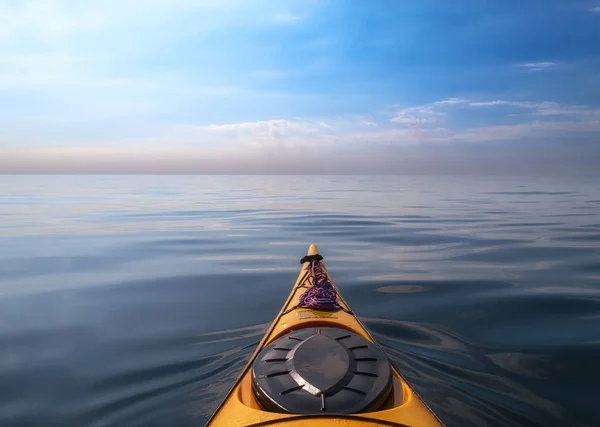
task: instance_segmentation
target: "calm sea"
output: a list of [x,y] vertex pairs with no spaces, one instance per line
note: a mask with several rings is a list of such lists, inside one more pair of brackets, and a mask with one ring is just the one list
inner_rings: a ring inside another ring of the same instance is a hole
[[553,178],[362,176],[0,176],[0,427],[107,427],[202,426],[225,395],[285,299],[299,271],[299,261],[310,243],[317,243],[343,295],[414,386],[448,426],[544,426],[598,427],[600,416],[600,178]]

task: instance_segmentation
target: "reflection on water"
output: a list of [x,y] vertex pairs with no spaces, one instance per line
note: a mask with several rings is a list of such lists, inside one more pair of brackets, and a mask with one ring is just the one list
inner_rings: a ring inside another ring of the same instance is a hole
[[565,426],[588,427],[600,425],[597,397],[600,353],[600,180],[593,178],[322,177],[234,177],[4,176],[0,180],[0,426],[201,426],[229,389],[287,295],[308,244],[318,243],[336,283],[400,370],[448,426]]

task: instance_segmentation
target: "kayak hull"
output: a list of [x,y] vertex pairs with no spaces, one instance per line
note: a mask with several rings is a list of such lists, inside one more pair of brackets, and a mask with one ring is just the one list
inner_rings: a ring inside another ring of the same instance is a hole
[[[279,313],[271,325],[228,395],[206,425],[211,427],[224,426],[319,426],[372,426],[443,427],[442,423],[402,376],[400,372],[392,366],[393,379],[392,384],[392,391],[385,401],[372,411],[353,414],[316,414],[304,415],[265,411],[257,401],[252,388],[252,365],[260,351],[275,340],[293,331],[305,328],[319,328],[332,327],[348,330],[377,345],[375,341],[364,326],[353,313],[336,288],[337,296],[341,310],[333,311],[324,311],[298,307],[300,295],[306,290],[310,274],[310,262],[305,262],[290,294]],[[311,244],[307,256],[319,255],[318,248]],[[324,264],[321,260],[320,265],[322,270],[328,274]],[[329,275],[330,282],[335,286]]]

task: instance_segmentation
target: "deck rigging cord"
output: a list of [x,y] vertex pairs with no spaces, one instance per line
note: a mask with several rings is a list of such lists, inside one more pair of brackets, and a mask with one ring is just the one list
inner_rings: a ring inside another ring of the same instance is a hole
[[[348,313],[352,313],[352,311],[347,309],[338,303],[336,290],[332,284],[327,273],[320,267],[320,262],[324,257],[318,255],[306,256],[301,259],[301,263],[310,262],[311,266],[301,281],[298,287],[305,287],[309,288],[300,295],[298,304],[286,310],[283,314],[287,314],[296,308],[306,308],[314,310],[329,311],[334,311],[341,310]],[[312,282],[311,286],[304,285],[305,279],[309,275]]]
[[313,259],[310,268],[312,279],[312,285],[303,293],[299,296],[299,307],[308,308],[318,310],[339,310],[340,306],[337,301],[337,294],[335,289],[330,282],[328,276],[320,267],[317,260]]

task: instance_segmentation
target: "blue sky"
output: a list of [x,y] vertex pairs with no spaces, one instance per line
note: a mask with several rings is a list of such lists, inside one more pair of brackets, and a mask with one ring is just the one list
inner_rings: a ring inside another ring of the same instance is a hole
[[251,0],[106,0],[100,1],[0,0],[0,172],[92,172],[315,173],[372,172],[401,173],[537,171],[593,172],[600,169],[600,1],[576,0],[435,1]]

